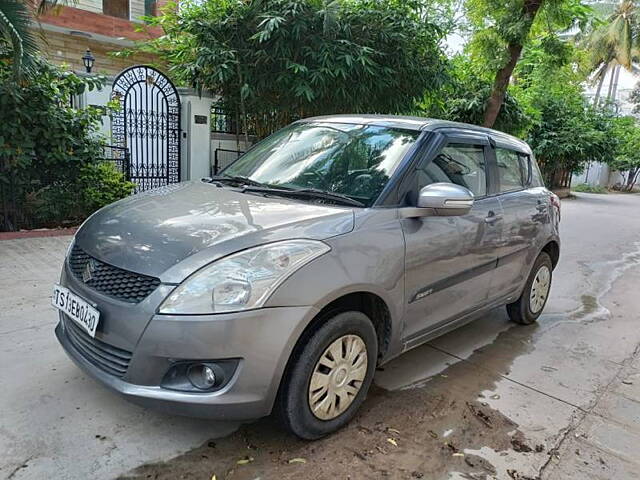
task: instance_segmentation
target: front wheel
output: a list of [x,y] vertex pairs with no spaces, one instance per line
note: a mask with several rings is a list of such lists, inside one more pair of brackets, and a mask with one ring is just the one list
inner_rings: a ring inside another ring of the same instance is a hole
[[278,412],[285,426],[298,437],[310,440],[320,438],[342,427],[352,419],[365,398],[375,371],[377,355],[377,335],[371,320],[364,314],[355,310],[338,314],[329,319],[296,349],[290,370],[284,380],[278,401]]
[[521,295],[516,302],[506,305],[508,314],[512,321],[522,324],[528,325],[534,323],[538,318],[542,312],[547,301],[551,285],[553,265],[548,254],[542,251],[536,260]]

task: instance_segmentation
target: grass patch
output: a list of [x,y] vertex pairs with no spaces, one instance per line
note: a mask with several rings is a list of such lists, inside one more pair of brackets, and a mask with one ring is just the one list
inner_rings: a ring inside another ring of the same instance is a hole
[[579,184],[575,186],[571,187],[571,190],[575,192],[589,193],[600,194],[607,194],[608,190],[604,187],[600,186],[595,186],[582,183],[584,184]]

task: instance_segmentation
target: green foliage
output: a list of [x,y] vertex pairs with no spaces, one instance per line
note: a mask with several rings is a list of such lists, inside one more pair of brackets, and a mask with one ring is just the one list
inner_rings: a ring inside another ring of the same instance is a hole
[[566,30],[574,26],[588,23],[593,15],[591,8],[585,5],[579,0],[540,0],[541,7],[533,18],[527,15],[526,7],[530,7],[525,0],[466,0],[466,6],[473,34],[466,50],[474,61],[484,66],[485,71],[491,75],[504,66],[509,57],[508,47],[510,44],[528,46],[533,41],[538,41],[542,38],[552,36],[557,32]]
[[557,90],[537,100],[539,116],[529,133],[528,140],[537,157],[548,186],[559,187],[561,175],[565,172],[579,173],[587,161],[595,161],[604,162],[608,160],[617,143],[612,133],[613,120],[608,111],[598,110],[587,104],[581,94],[568,87],[566,90]]
[[27,207],[31,212],[36,224],[51,225],[58,225],[65,222],[77,223],[85,218],[95,211],[133,193],[136,185],[128,181],[112,162],[104,162],[84,163],[76,177],[62,184],[50,184],[39,190],[29,194],[26,199]]
[[577,192],[588,193],[603,194],[607,194],[608,190],[601,186],[595,186],[582,183],[584,184],[579,184],[572,187],[571,190]]
[[630,192],[633,188],[640,174],[640,125],[635,117],[618,117],[614,122],[613,133],[618,141],[615,155],[609,162],[612,169],[625,173],[625,183],[621,188]]
[[[460,55],[453,59],[450,74],[450,79],[436,95],[426,99],[418,113],[422,115],[478,125],[482,125],[486,102],[491,94],[492,82],[480,73],[469,57]],[[525,110],[526,106],[508,91],[505,97],[504,103],[493,128],[515,135],[523,136],[530,126],[531,118]]]
[[20,77],[24,70],[33,70],[33,60],[38,50],[38,48],[35,36],[31,30],[31,12],[28,3],[18,0],[0,0],[0,61],[11,63],[14,78]]
[[[89,183],[81,179],[90,173],[89,169],[103,154],[103,142],[97,132],[102,113],[94,108],[74,109],[69,103],[71,96],[103,85],[104,79],[100,77],[81,77],[39,60],[34,60],[38,65],[37,72],[16,82],[10,63],[0,63],[0,220],[6,229],[22,226],[36,226],[69,219],[63,217],[73,210],[73,219],[80,218],[101,201],[92,201],[91,206],[85,206],[86,197],[84,191]],[[74,208],[65,206],[76,203]]]
[[623,0],[616,8],[604,21],[597,23],[586,38],[585,44],[590,53],[591,69],[596,72],[596,80],[606,73],[607,69],[614,65],[620,65],[631,71],[632,62],[638,61],[639,49],[640,20],[639,13],[634,1],[630,0]]
[[466,0],[465,4],[468,12],[473,34],[467,48],[472,60],[481,66],[492,81],[491,93],[486,103],[483,121],[483,125],[493,128],[504,102],[512,74],[519,61],[522,51],[532,40],[542,35],[566,30],[573,26],[587,22],[591,14],[591,9],[582,4],[580,0]]
[[37,60],[38,46],[36,39],[36,35],[33,30],[34,22],[33,16],[37,13],[42,13],[59,3],[58,0],[0,0],[0,63],[5,62],[11,64],[14,78],[19,79],[25,74],[30,75],[36,73],[38,64]]
[[82,216],[86,216],[103,207],[120,199],[132,194],[136,186],[135,184],[126,180],[124,176],[116,167],[113,162],[105,161],[107,162],[91,163],[87,164],[82,167],[78,180],[78,185],[83,197],[82,204],[83,209]]
[[439,44],[443,34],[437,25],[420,16],[420,2],[361,0],[340,1],[302,0],[245,1],[235,0],[210,0],[201,4],[182,4],[178,11],[168,7],[155,23],[163,28],[165,35],[144,45],[141,49],[158,54],[170,65],[170,71],[180,81],[201,89],[207,89],[221,96],[228,110],[240,117],[245,117],[253,133],[263,136],[300,117],[331,113],[400,112],[413,108],[415,101],[428,92],[434,92],[444,83],[446,62]]

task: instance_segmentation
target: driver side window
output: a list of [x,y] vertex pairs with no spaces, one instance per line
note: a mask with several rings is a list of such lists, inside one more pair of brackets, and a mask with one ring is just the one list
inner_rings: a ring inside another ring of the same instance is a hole
[[477,197],[485,196],[487,192],[486,177],[486,166],[484,150],[484,146],[478,145],[457,143],[450,143],[444,147],[438,155],[424,167],[418,169],[418,189],[433,183],[442,182],[453,183],[467,188]]

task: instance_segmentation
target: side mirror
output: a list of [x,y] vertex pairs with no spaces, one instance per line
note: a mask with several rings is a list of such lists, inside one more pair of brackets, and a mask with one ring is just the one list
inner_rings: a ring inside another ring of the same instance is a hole
[[429,216],[458,216],[467,214],[473,206],[474,200],[474,196],[472,192],[466,188],[452,183],[435,183],[426,186],[421,189],[418,195],[417,206],[403,209],[403,216],[406,218],[415,218]]

